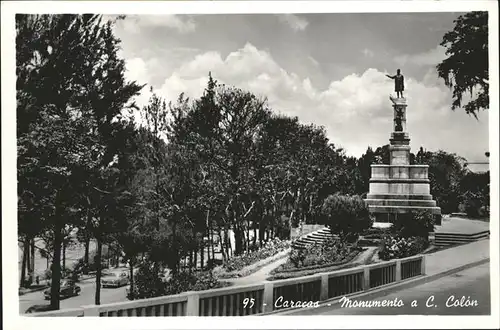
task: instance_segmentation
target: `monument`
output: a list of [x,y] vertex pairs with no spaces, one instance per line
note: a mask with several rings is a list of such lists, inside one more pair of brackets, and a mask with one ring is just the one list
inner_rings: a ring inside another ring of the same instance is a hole
[[[393,104],[393,132],[391,133],[389,150],[390,156],[390,164],[371,164],[371,178],[369,182],[369,192],[365,200],[371,213],[375,218],[375,222],[393,222],[399,216],[416,211],[427,210],[433,214],[437,225],[441,224],[441,211],[430,193],[430,182],[428,176],[428,165],[410,165],[410,140],[406,125],[406,110],[407,106],[406,99],[401,96],[404,86],[403,77],[398,69],[398,74],[401,78],[395,79],[395,89],[399,97],[389,97]],[[397,76],[387,76],[392,78]]]

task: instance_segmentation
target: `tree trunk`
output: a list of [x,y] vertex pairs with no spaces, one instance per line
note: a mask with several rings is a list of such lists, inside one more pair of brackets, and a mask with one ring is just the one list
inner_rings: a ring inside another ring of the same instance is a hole
[[100,297],[101,281],[102,261],[102,241],[100,237],[100,235],[96,235],[97,243],[96,260],[97,264],[96,279],[96,284],[95,301],[95,305],[100,305]]
[[213,240],[211,236],[211,230],[209,227],[208,232],[208,244],[206,245],[207,259],[207,265],[208,265],[211,259],[210,251],[212,246],[213,246]]
[[[56,219],[55,223],[54,242],[54,253],[52,261],[52,266],[51,289],[51,307],[55,310],[60,310],[60,291],[61,269],[61,247],[63,239],[63,232],[62,234],[63,225],[60,219]],[[55,215],[57,218],[58,214]]]
[[63,241],[62,246],[62,271],[65,272],[66,270],[66,242]]
[[31,246],[31,272],[30,276],[31,284],[33,284],[35,280],[35,240],[36,239],[32,238],[30,248]]
[[189,273],[192,273],[193,259],[193,251],[192,249],[189,253]]
[[202,271],[204,267],[204,259],[205,249],[204,238],[206,237],[202,237],[201,247],[200,252],[201,250],[200,259],[200,267]]
[[[214,238],[214,234],[212,228],[212,226],[210,226],[211,238],[210,242],[211,242],[210,246],[211,244],[212,256],[212,260],[215,260],[215,255]],[[219,230],[219,234],[220,236],[220,232]],[[219,238],[220,240],[220,237]],[[210,250],[210,247],[209,248]]]
[[223,239],[222,232],[219,228],[218,232],[219,238],[219,242],[221,250],[222,257],[223,261],[227,261],[228,259],[226,252],[226,247],[224,243],[226,242]]
[[31,260],[30,245],[30,241],[28,238],[26,241],[26,256],[27,260],[26,265],[26,271],[27,277],[29,277],[31,273]]
[[[84,274],[88,274],[89,259],[90,239],[90,234],[87,230],[85,233],[85,239],[84,246],[85,244],[84,262],[85,266],[83,272]],[[87,224],[86,222],[87,228],[89,228],[91,227],[91,223],[92,217],[89,212],[87,215]]]
[[24,287],[25,285],[26,269],[28,253],[28,240],[26,237],[24,240],[23,247],[23,251],[22,264],[20,282],[20,287]]
[[264,239],[265,232],[264,221],[265,213],[264,213],[262,218],[260,222],[259,223],[259,246],[262,247]]
[[195,248],[194,253],[194,269],[196,270],[198,267],[198,255],[199,249],[197,248]]
[[245,247],[247,252],[249,251],[250,243],[250,227],[249,223],[247,223],[246,230],[246,234]]
[[235,255],[240,255],[243,251],[243,246],[244,232],[237,226],[235,226],[233,232],[234,230],[235,246]]
[[253,236],[253,245],[256,246],[257,244],[257,228],[254,224],[253,233],[254,233]]
[[130,297],[129,297],[132,301],[134,298],[134,276],[133,267],[134,265],[131,258],[129,262],[131,264],[129,265],[130,271]]
[[223,245],[223,249],[225,249],[227,258],[228,260],[231,257],[230,254],[228,241],[229,231],[226,229],[224,229]]

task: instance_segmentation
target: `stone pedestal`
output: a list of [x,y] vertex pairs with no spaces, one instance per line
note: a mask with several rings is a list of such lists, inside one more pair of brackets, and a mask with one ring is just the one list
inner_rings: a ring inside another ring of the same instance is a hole
[[394,110],[394,120],[393,131],[391,135],[389,151],[390,153],[390,164],[375,164],[371,165],[371,177],[369,185],[369,192],[365,201],[368,205],[370,212],[375,216],[376,222],[393,222],[398,215],[420,210],[429,210],[435,215],[437,224],[440,224],[441,216],[441,212],[430,194],[430,182],[428,178],[428,165],[410,165],[410,140],[409,135],[406,131],[406,109],[407,105],[405,99],[392,99]]

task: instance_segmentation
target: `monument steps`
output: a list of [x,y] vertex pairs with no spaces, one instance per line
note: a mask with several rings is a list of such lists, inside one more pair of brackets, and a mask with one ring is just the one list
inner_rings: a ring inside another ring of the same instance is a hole
[[417,211],[421,210],[423,211],[428,210],[432,212],[434,214],[440,214],[440,208],[438,207],[434,207],[412,206],[394,206],[382,205],[384,206],[376,205],[369,205],[369,208],[370,212],[383,213],[407,213],[411,211],[412,210]]
[[367,194],[366,200],[377,200],[381,199],[390,200],[395,199],[416,200],[432,200],[432,195],[428,194]]
[[301,249],[305,249],[310,246],[316,243],[320,243],[332,237],[339,237],[336,235],[332,235],[330,229],[327,227],[323,228],[323,229],[313,232],[301,237],[292,243],[292,247],[294,248]]
[[451,245],[464,244],[480,240],[489,238],[490,234],[489,229],[488,231],[484,231],[477,233],[471,234],[439,233],[435,233],[434,238],[436,246],[447,246]]
[[364,200],[370,204],[370,206],[408,206],[435,207],[436,205],[436,201],[432,200],[420,200],[398,199],[390,199],[386,200],[382,199],[366,199]]

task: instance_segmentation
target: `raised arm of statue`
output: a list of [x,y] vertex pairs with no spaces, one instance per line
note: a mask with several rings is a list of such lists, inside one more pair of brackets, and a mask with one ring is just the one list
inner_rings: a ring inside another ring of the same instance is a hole
[[386,74],[387,77],[393,79],[395,79],[396,76],[391,76]]

